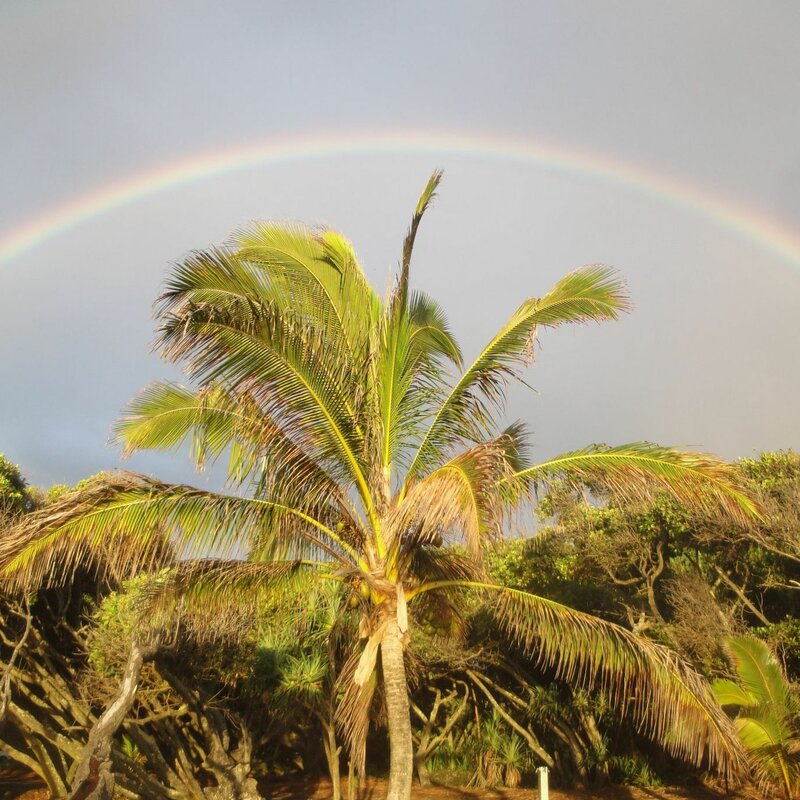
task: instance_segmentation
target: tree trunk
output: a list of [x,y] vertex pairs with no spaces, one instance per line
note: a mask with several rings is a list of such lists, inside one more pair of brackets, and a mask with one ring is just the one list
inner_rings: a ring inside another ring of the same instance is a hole
[[381,646],[381,654],[388,723],[390,750],[390,768],[387,800],[410,800],[413,771],[413,746],[411,729],[409,699],[403,653],[403,638],[395,615],[388,622]]
[[[225,716],[211,704],[204,702],[201,690],[191,688],[163,664],[159,663],[157,669],[161,675],[184,701],[191,728],[203,736],[199,741],[194,741],[195,757],[191,757],[187,745],[192,736],[179,735],[177,720],[163,720],[167,729],[172,729],[172,740],[184,742],[177,750],[175,766],[185,784],[197,784],[196,794],[209,800],[262,800],[255,778],[251,775],[251,759],[252,745],[249,733],[245,726],[241,726],[238,745],[232,748],[231,734]],[[196,778],[197,769],[193,760],[199,753],[203,759],[200,767],[212,775],[217,785],[201,788]],[[186,727],[186,723],[181,723],[179,728]]]
[[356,800],[356,781],[354,764],[352,760],[348,760],[348,772],[347,795],[347,800]]
[[427,755],[417,755],[415,758],[415,768],[421,787],[430,787],[432,784],[429,770],[427,766]]
[[340,753],[341,755],[341,746],[338,745],[335,732],[335,728],[332,722],[322,720],[324,732],[323,745],[332,786],[333,795],[332,800],[341,800]]
[[146,649],[136,642],[132,642],[118,694],[97,720],[90,732],[74,774],[70,796],[70,800],[112,800],[114,793],[114,781],[110,759],[113,736],[124,720],[134,701],[144,660],[154,656],[155,648]]

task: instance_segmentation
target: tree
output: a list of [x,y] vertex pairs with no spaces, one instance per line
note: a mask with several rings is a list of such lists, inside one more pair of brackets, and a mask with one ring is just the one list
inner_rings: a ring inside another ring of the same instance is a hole
[[[409,269],[418,227],[442,176],[436,171],[424,189],[404,241],[397,280],[385,302],[369,285],[350,243],[336,231],[262,222],[236,233],[227,246],[191,253],[172,272],[158,306],[161,351],[167,359],[183,364],[196,389],[158,382],[129,404],[116,430],[127,454],[143,448],[173,449],[188,441],[198,468],[227,453],[231,493],[221,494],[130,475],[87,490],[19,529],[2,548],[3,573],[14,587],[67,580],[73,565],[88,552],[102,552],[104,568],[121,577],[154,565],[165,538],[189,560],[158,596],[159,608],[237,609],[236,616],[258,606],[260,590],[273,592],[300,572],[346,584],[359,610],[363,646],[357,642],[344,672],[351,675],[337,713],[352,753],[363,762],[368,713],[372,705],[378,654],[390,743],[389,799],[404,800],[410,795],[413,757],[404,653],[414,615],[444,609],[455,614],[466,591],[494,594],[496,623],[527,652],[567,681],[603,686],[614,698],[633,698],[629,708],[640,725],[678,754],[735,773],[741,762],[730,727],[701,678],[665,648],[640,639],[623,629],[541,597],[491,583],[483,570],[483,554],[502,534],[508,514],[534,498],[535,486],[555,479],[588,480],[639,495],[661,487],[686,502],[742,517],[756,512],[752,501],[736,487],[730,467],[713,457],[641,443],[612,447],[597,444],[535,465],[528,459],[526,427],[518,423],[500,430],[507,384],[531,362],[538,331],[566,324],[615,319],[628,305],[624,286],[611,269],[594,265],[569,274],[543,296],[526,299],[468,367],[440,307],[432,298],[409,289]],[[464,544],[464,553],[441,545],[454,540]]]
[[738,735],[751,755],[755,766],[755,775],[764,789],[779,786],[787,800],[794,800],[800,791],[800,776],[798,724],[800,717],[800,705],[795,691],[788,681],[777,659],[765,643],[748,636],[732,637],[728,642],[729,655],[738,680],[720,679],[713,684],[714,693],[721,704],[738,709],[735,724]]
[[624,498],[593,496],[590,504],[572,492],[555,490],[541,501],[538,510],[557,523],[541,530],[535,540],[509,541],[496,558],[502,582],[597,613],[662,643],[667,643],[707,675],[717,676],[726,665],[725,642],[733,632],[746,628],[779,649],[790,676],[796,675],[800,658],[798,631],[800,562],[797,557],[800,460],[793,452],[766,452],[754,459],[742,459],[734,464],[743,485],[767,513],[759,520],[748,520],[745,526],[684,507],[665,494],[644,502],[626,502]]
[[333,582],[304,581],[290,592],[285,592],[280,601],[264,607],[256,635],[256,658],[248,680],[249,693],[259,692],[269,697],[272,708],[284,730],[301,720],[305,723],[304,738],[314,740],[307,728],[320,730],[316,744],[321,744],[332,786],[332,800],[341,800],[340,759],[342,748],[337,738],[335,718],[339,661],[343,641],[352,639],[352,632],[343,629],[344,616],[341,612],[341,587]]
[[[223,716],[209,695],[219,695],[221,674],[210,660],[208,647],[198,653],[196,643],[174,629],[163,650],[132,630],[141,626],[138,609],[149,584],[160,576],[145,575],[124,584],[119,592],[110,591],[107,579],[88,561],[74,570],[68,585],[17,597],[0,592],[0,751],[37,775],[55,797],[109,798],[121,791],[127,796],[159,800],[170,794],[218,800],[258,797],[250,769],[251,737],[235,708],[229,707]],[[71,492],[66,486],[37,493],[36,502],[42,504]],[[78,491],[104,480],[103,473],[80,481]],[[193,678],[193,687],[186,687],[182,664]],[[0,515],[0,536],[5,537],[9,528]],[[8,519],[18,519],[24,509],[17,509]]]
[[12,517],[29,511],[35,506],[27,483],[18,466],[8,461],[4,454],[0,452],[0,517]]

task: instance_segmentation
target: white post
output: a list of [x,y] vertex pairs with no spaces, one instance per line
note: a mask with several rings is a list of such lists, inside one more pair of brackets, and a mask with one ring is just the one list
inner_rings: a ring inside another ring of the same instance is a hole
[[548,769],[546,766],[541,766],[537,768],[538,786],[538,790],[539,800],[549,800]]

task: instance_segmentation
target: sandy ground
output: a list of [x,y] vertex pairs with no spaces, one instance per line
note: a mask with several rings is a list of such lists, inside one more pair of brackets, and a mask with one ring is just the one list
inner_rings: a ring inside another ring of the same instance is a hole
[[[701,788],[686,789],[675,787],[659,789],[640,789],[632,787],[615,786],[589,791],[564,791],[554,788],[550,788],[550,800],[753,800],[754,796],[746,794],[712,792]],[[536,786],[513,789],[477,789],[458,787],[436,786],[425,788],[415,784],[412,791],[412,800],[538,800]],[[277,800],[327,800],[332,797],[330,782],[320,781],[312,783],[264,784],[264,796]],[[385,796],[385,781],[373,781],[365,788],[360,800],[379,800]],[[342,792],[346,800],[346,785]]]
[[[550,789],[550,800],[747,800],[755,796],[732,792],[728,794],[695,788],[668,787],[661,789],[644,789],[616,786],[589,791],[564,791],[556,789]],[[485,790],[439,786],[425,788],[415,785],[412,794],[413,800],[538,800],[536,787]],[[261,788],[265,797],[274,800],[327,800],[332,797],[330,782],[324,781],[293,781],[278,783],[265,783]],[[51,800],[48,791],[36,785],[29,775],[0,773],[0,800]],[[385,782],[376,780],[366,786],[359,800],[379,800],[385,796]],[[346,785],[342,791],[346,800]]]

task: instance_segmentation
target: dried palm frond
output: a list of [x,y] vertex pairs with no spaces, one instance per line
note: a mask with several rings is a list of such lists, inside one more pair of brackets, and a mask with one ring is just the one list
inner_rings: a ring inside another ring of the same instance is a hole
[[94,568],[101,579],[109,578],[118,582],[144,571],[155,570],[175,564],[176,554],[167,531],[157,523],[144,530],[129,529],[123,526],[115,526],[106,534],[105,528],[81,534],[74,533],[75,526],[83,526],[85,519],[127,492],[140,492],[143,485],[140,476],[120,471],[92,481],[80,489],[65,494],[55,502],[19,520],[0,540],[0,581],[9,591],[27,592],[43,586],[65,585],[79,569]]
[[393,508],[387,523],[389,545],[400,549],[403,554],[410,554],[418,547],[430,543],[443,535],[457,535],[474,556],[478,556],[486,545],[500,537],[509,506],[503,483],[513,479],[513,472],[507,457],[507,442],[503,436],[475,446],[438,468],[425,478],[411,486],[403,500]]
[[352,550],[331,528],[301,510],[270,501],[221,495],[181,485],[171,485],[130,473],[120,473],[66,496],[59,502],[25,518],[4,538],[0,551],[0,576],[14,589],[63,584],[83,562],[95,559],[103,573],[120,579],[164,566],[164,551],[186,558],[203,558],[213,553],[220,557],[244,556],[262,540],[280,538],[298,557],[315,557],[319,552],[348,566],[354,563]]
[[316,571],[315,566],[298,561],[259,563],[232,560],[204,559],[196,561],[183,561],[164,575],[162,579],[148,588],[142,599],[140,613],[165,628],[179,622],[191,630],[195,639],[202,641],[221,639],[241,639],[252,634],[265,614],[289,600],[295,602],[300,587],[307,584],[310,578],[309,573]]
[[365,770],[367,740],[373,704],[377,687],[377,676],[374,670],[363,683],[355,682],[354,677],[362,656],[362,650],[356,649],[348,658],[341,670],[336,683],[337,689],[341,694],[341,698],[336,709],[336,723],[342,733],[347,746],[350,760],[356,772],[363,775]]

